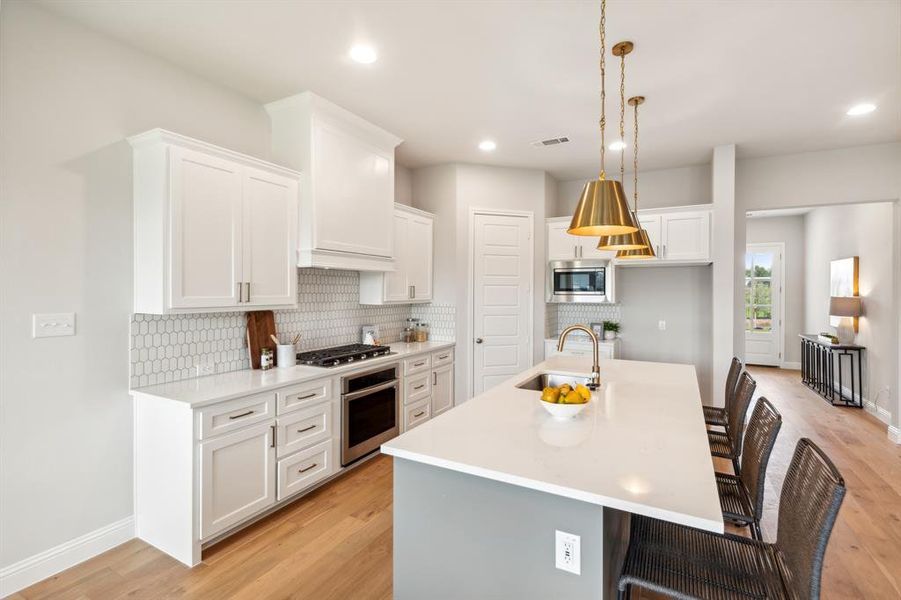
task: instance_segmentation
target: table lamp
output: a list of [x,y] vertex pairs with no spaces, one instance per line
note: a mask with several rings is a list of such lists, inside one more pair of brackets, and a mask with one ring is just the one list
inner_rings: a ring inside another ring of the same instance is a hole
[[855,333],[857,330],[857,318],[861,313],[861,298],[858,296],[842,297],[834,296],[830,298],[829,315],[841,318],[837,327],[836,335],[842,344],[851,344],[854,340]]

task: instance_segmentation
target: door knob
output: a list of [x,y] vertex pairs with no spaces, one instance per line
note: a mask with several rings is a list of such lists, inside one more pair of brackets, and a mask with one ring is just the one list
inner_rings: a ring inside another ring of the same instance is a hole
[[481,344],[483,343],[483,339],[481,338],[476,338],[475,341],[476,344]]

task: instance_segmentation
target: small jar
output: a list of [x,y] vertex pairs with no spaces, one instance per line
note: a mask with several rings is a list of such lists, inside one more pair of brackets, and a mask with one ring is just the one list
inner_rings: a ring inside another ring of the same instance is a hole
[[408,326],[404,328],[402,335],[403,342],[407,343],[411,343],[415,341],[415,336],[414,329]]
[[415,342],[424,342],[428,340],[429,334],[429,327],[427,323],[420,323],[415,333]]
[[265,371],[271,369],[273,366],[273,350],[270,348],[263,348],[261,352],[260,368]]

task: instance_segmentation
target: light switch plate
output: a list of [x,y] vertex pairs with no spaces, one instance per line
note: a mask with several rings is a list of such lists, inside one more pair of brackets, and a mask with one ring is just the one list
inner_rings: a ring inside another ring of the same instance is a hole
[[51,314],[33,314],[33,337],[36,338],[66,336],[75,336],[75,313],[53,313]]
[[661,331],[665,331],[666,329],[666,321],[664,320],[659,320],[658,323],[658,329]]

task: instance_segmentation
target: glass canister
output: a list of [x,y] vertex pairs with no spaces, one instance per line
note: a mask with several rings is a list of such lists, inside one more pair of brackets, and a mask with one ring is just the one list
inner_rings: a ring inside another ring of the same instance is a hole
[[415,342],[423,342],[428,341],[429,333],[429,324],[422,322],[424,323],[419,323],[417,328],[415,332]]
[[412,326],[408,326],[403,329],[402,338],[403,342],[407,343],[411,343],[415,341],[415,332]]

